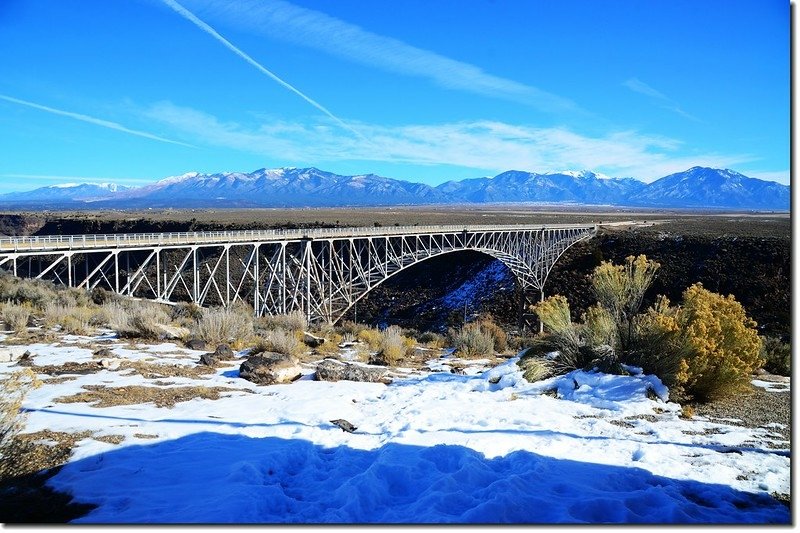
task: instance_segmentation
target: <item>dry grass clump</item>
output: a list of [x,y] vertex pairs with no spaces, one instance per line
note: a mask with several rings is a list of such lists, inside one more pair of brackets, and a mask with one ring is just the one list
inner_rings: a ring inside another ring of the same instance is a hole
[[97,320],[97,313],[91,308],[68,303],[51,302],[45,305],[43,312],[43,317],[44,325],[49,328],[60,326],[62,332],[78,335],[88,335],[91,329],[92,322]]
[[202,317],[195,322],[192,334],[210,344],[228,343],[232,346],[239,346],[254,335],[254,327],[252,314],[244,309],[234,308],[214,308],[203,310]]
[[451,329],[448,334],[451,346],[455,349],[454,353],[460,357],[467,358],[479,358],[494,355],[495,350],[494,339],[491,334],[487,333],[481,329],[480,324],[475,323],[471,323],[463,326],[456,330]]
[[306,345],[298,338],[296,333],[280,329],[269,331],[265,336],[257,338],[256,343],[250,354],[256,354],[264,352],[274,352],[287,355],[298,356],[304,353],[307,349]]
[[494,344],[494,350],[497,352],[504,352],[508,349],[507,336],[506,332],[498,325],[493,321],[491,317],[481,319],[478,323],[481,330],[493,338]]
[[279,329],[289,331],[307,331],[309,327],[307,319],[305,315],[302,311],[296,310],[287,314],[266,316],[259,317],[257,321],[257,328],[260,330],[272,330]]
[[379,364],[389,366],[397,366],[404,358],[410,349],[413,349],[414,341],[403,336],[401,327],[395,326],[391,326],[379,332],[378,347],[378,352],[372,360],[373,364]]
[[119,370],[124,370],[131,369],[142,376],[147,379],[159,379],[176,377],[180,377],[196,379],[215,372],[214,368],[204,365],[188,365],[166,364],[149,363],[141,361],[121,361]]
[[33,310],[30,304],[22,303],[15,303],[10,300],[0,304],[0,319],[13,331],[17,333],[23,333],[27,331],[28,324],[33,312]]
[[95,407],[102,408],[123,405],[130,405],[146,403],[153,403],[158,407],[171,407],[180,402],[189,401],[196,398],[215,400],[219,399],[222,392],[228,392],[236,390],[222,387],[189,386],[181,387],[161,387],[139,386],[109,387],[101,385],[86,385],[83,392],[54,399],[60,403],[88,403]]
[[24,418],[20,413],[22,402],[28,391],[41,385],[34,372],[27,367],[4,377],[1,382],[3,393],[0,397],[0,458],[5,455],[7,445],[20,430],[24,423]]
[[536,356],[526,356],[520,358],[516,365],[523,371],[523,377],[530,382],[536,382],[551,377],[555,372],[555,368],[553,362],[547,358]]
[[121,337],[154,340],[160,339],[164,333],[163,329],[159,327],[170,324],[170,319],[162,304],[136,300],[114,300],[101,307],[100,315],[108,326],[118,332]]
[[[8,444],[7,448],[9,457],[13,457],[14,461],[0,461],[0,479],[24,476],[41,472],[64,464],[68,461],[77,442],[91,436],[91,431],[85,431],[77,433],[56,432],[48,430],[44,430],[32,433],[19,433]],[[41,443],[46,440],[47,444]]]

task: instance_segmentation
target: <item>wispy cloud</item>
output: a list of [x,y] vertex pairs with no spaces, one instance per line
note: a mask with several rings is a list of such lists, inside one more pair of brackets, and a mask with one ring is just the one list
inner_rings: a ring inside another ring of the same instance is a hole
[[318,11],[304,8],[282,0],[242,0],[235,2],[224,0],[187,0],[187,4],[195,5],[211,18],[257,34],[311,48],[351,61],[399,74],[427,79],[442,87],[518,102],[546,112],[582,111],[576,104],[568,99],[516,81],[490,74],[474,65],[452,59],[428,50],[422,49],[393,38],[373,33],[353,24]]
[[28,107],[53,114],[63,116],[84,122],[141,137],[166,143],[195,148],[193,145],[155,135],[147,132],[131,129],[114,122],[101,119],[78,113],[56,109],[51,107],[16,98],[4,95],[0,95],[0,100]]
[[269,70],[233,44],[221,35],[214,29],[191,12],[174,0],[162,0],[165,4],[171,8],[177,13],[211,36],[259,71],[288,90],[299,96],[308,103],[332,119],[338,124],[363,140],[365,140],[360,133],[315,100],[310,97]]
[[622,83],[624,86],[633,91],[647,96],[660,101],[663,108],[668,109],[690,120],[698,122],[702,122],[701,120],[683,110],[678,103],[660,91],[636,78],[631,78]]
[[674,139],[628,131],[622,131],[596,137],[582,135],[564,128],[542,128],[487,121],[426,125],[387,126],[359,123],[357,128],[371,139],[371,146],[337,134],[331,124],[319,123],[309,125],[275,122],[246,126],[233,122],[225,122],[203,112],[163,102],[148,108],[147,117],[188,135],[195,135],[198,142],[264,155],[284,161],[303,164],[339,161],[374,161],[423,165],[453,165],[491,172],[512,169],[539,171],[585,168],[617,176],[630,176],[646,180],[651,180],[698,165],[729,167],[755,159],[747,155],[708,154],[687,156],[681,153],[682,143]]

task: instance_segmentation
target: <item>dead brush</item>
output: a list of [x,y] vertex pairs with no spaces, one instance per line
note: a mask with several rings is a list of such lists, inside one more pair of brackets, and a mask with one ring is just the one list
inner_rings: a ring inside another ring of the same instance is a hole
[[276,329],[269,332],[264,336],[257,339],[255,345],[251,350],[251,354],[256,354],[266,352],[273,352],[296,357],[304,353],[307,349],[306,345],[298,339],[295,333],[281,329]]
[[480,324],[472,323],[463,326],[457,330],[451,329],[448,335],[452,346],[455,350],[454,354],[464,358],[476,358],[487,357],[493,355],[495,350],[493,337],[481,329]]
[[305,315],[302,311],[296,310],[287,314],[266,316],[260,317],[257,321],[257,328],[259,332],[279,329],[287,331],[307,331],[309,327],[307,319]]
[[29,304],[19,304],[8,301],[0,305],[0,317],[7,327],[16,333],[23,333],[27,331],[28,324],[33,312],[33,310]]
[[24,397],[31,389],[38,388],[41,384],[36,375],[29,367],[10,374],[1,379],[3,393],[0,397],[0,457],[4,456],[7,445],[21,429],[24,424],[24,416],[19,413]]
[[379,332],[378,347],[378,352],[372,359],[371,363],[389,366],[397,366],[405,358],[408,353],[415,345],[414,341],[402,335],[402,329],[396,326],[391,326]]
[[66,303],[50,302],[44,306],[43,315],[44,325],[49,328],[59,326],[62,332],[78,335],[86,335],[90,333],[92,320],[95,312],[89,307]]
[[201,318],[195,322],[192,332],[194,336],[203,340],[210,344],[228,343],[233,345],[237,345],[253,336],[254,331],[252,314],[239,308],[213,308],[204,310]]

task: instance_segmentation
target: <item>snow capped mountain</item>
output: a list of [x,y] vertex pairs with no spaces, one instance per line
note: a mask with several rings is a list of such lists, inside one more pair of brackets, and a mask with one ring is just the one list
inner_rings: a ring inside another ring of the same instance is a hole
[[226,172],[212,175],[192,173],[159,181],[151,185],[129,191],[123,196],[130,206],[141,207],[207,207],[213,205],[219,207],[293,207],[354,206],[428,203],[438,200],[431,186],[386,178],[372,174],[343,176],[313,168],[296,168],[260,169],[250,173]]
[[789,210],[789,186],[747,177],[735,171],[697,167],[662,178],[650,184],[631,178],[615,178],[585,170],[538,173],[510,170],[492,177],[448,181],[436,187],[369,174],[344,176],[314,168],[285,167],[273,169],[263,168],[249,173],[231,172],[208,174],[193,172],[166,178],[146,186],[132,188],[111,184],[63,184],[28,191],[0,195],[0,205],[16,207],[81,207],[90,203],[92,207],[116,208],[295,207],[359,206],[521,202],[594,205]]
[[587,171],[572,171],[554,172],[541,174],[512,170],[500,174],[492,178],[483,178],[453,182],[448,182],[436,188],[451,195],[460,195],[466,200],[472,202],[543,202],[597,204],[619,204],[621,200],[645,186],[642,182],[630,179],[617,179]]
[[78,202],[82,203],[103,200],[119,195],[131,188],[113,183],[64,183],[40,188],[29,191],[8,193],[0,195],[0,204],[11,204],[23,206],[28,205],[60,205]]
[[629,199],[631,203],[638,205],[648,205],[664,207],[695,207],[769,209],[788,210],[790,203],[790,188],[777,183],[750,178],[732,170],[701,167],[694,167],[686,171],[669,175],[653,182],[637,194],[632,195]]

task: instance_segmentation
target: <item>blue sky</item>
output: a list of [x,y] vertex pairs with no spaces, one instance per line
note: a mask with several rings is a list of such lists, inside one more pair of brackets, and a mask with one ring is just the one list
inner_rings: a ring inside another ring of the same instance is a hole
[[789,2],[771,0],[435,0],[239,0],[5,0],[0,3],[0,193],[75,181],[111,181],[135,186],[187,172],[251,171],[263,167],[312,166],[344,174],[370,173],[438,185],[445,180],[494,175],[505,170],[545,171],[583,169],[648,181],[698,165],[733,169],[753,177],[789,183]]

